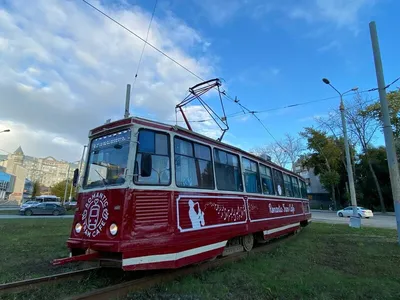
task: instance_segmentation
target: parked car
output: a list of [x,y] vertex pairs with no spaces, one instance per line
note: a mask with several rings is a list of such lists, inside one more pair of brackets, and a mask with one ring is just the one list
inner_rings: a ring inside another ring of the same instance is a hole
[[[369,209],[362,207],[357,207],[357,211],[359,216],[362,218],[368,218],[373,217],[373,212]],[[337,212],[337,216],[342,217],[351,217],[353,214],[353,208],[354,207],[350,206],[338,211]]]
[[68,201],[64,203],[64,206],[67,210],[74,209],[77,207],[77,201],[71,200],[73,201]]
[[34,205],[39,204],[39,202],[35,201],[30,201],[32,200],[28,201],[24,203],[23,202],[20,206],[20,210],[21,209]]
[[54,195],[39,195],[41,196],[36,196],[34,200],[37,202],[43,203],[46,202],[52,202],[61,203],[60,197],[58,197]]
[[62,215],[66,212],[65,208],[58,203],[51,203],[47,202],[45,203],[40,203],[20,209],[20,214],[23,215],[29,216],[34,215],[55,215],[53,216]]

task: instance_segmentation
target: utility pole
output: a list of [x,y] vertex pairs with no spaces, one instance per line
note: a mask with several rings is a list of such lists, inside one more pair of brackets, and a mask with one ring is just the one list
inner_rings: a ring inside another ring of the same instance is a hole
[[351,227],[359,228],[361,225],[361,220],[359,216],[358,216],[356,196],[353,172],[351,160],[348,140],[347,131],[347,127],[345,117],[345,111],[342,94],[341,99],[340,108],[342,125],[344,138],[344,142],[346,158],[346,166],[348,175],[348,179],[350,188],[350,195],[353,211],[353,216],[351,216],[350,223]]
[[400,180],[398,163],[394,143],[392,127],[390,121],[389,111],[386,96],[386,91],[384,78],[378,38],[375,21],[369,22],[370,33],[377,79],[381,109],[385,142],[386,147],[387,159],[389,169],[391,186],[396,218],[398,237],[398,242],[400,245]]
[[80,187],[81,179],[83,174],[81,173],[84,171],[82,171],[84,156],[86,151],[87,145],[84,145],[84,146],[83,150],[82,155],[79,166],[79,171],[78,175],[79,174],[77,186],[76,188],[78,189],[79,185]]
[[70,189],[69,200],[70,202],[72,199],[72,195],[73,185],[71,182],[70,187],[71,185]]
[[129,113],[130,99],[131,85],[129,84],[127,84],[126,94],[125,109],[124,118],[128,118],[129,117]]
[[68,168],[66,182],[64,195],[63,204],[65,204],[65,200],[67,196],[68,183],[69,175],[70,167],[68,164]]
[[353,91],[353,92],[358,90],[357,86],[343,93],[339,92],[330,82],[326,77],[321,80],[326,84],[332,87],[340,96],[340,105],[339,107],[341,115],[342,126],[344,142],[345,150],[346,162],[346,166],[348,177],[349,184],[350,188],[350,196],[353,210],[353,214],[350,219],[350,227],[360,228],[361,224],[361,220],[358,214],[357,205],[356,194],[353,174],[353,170],[351,160],[349,145],[348,141],[346,120],[345,119],[345,109],[343,99],[343,95],[349,92]]

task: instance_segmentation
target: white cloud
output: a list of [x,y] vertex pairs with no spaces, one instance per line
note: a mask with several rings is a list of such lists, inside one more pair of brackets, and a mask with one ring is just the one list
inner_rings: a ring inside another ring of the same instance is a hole
[[205,13],[205,17],[212,23],[217,25],[221,25],[231,20],[238,14],[242,11],[243,7],[248,4],[248,1],[244,0],[219,1],[212,0],[194,0],[194,4],[198,6]]
[[246,0],[219,1],[211,0],[192,0],[208,19],[212,23],[218,25],[222,25],[227,23],[238,17],[249,17],[263,23],[271,23],[283,16],[292,19],[303,20],[310,24],[315,23],[320,23],[333,24],[339,28],[344,28],[352,31],[357,35],[359,28],[360,15],[374,6],[378,2],[375,0],[300,0],[276,1],[264,1],[265,3],[259,3],[263,1]]
[[9,121],[4,121],[0,120],[0,130],[6,129],[10,129],[10,132],[0,134],[0,154],[7,154],[7,152],[14,152],[20,145],[26,155],[41,157],[52,156],[60,160],[68,157],[72,160],[78,160],[82,152],[82,147],[80,143],[72,137],[67,136],[63,137],[58,136],[50,131],[40,130],[34,130],[25,124]]
[[336,40],[334,40],[329,43],[317,49],[317,51],[321,52],[325,52],[331,50],[337,50],[341,49],[341,44]]
[[230,80],[233,82],[237,81],[241,84],[250,86],[254,86],[266,83],[276,79],[276,77],[281,73],[281,69],[274,67],[268,67],[270,68],[265,67],[253,66],[254,67],[249,67],[240,71],[240,73],[235,76]]
[[299,122],[307,122],[307,123],[320,120],[325,118],[329,116],[326,114],[317,114],[315,115],[309,116],[298,119]]
[[[2,34],[0,41],[0,93],[1,97],[0,126],[12,126],[12,131],[0,138],[0,147],[12,152],[20,143],[27,155],[46,156],[50,155],[63,159],[74,160],[80,157],[81,147],[87,140],[87,134],[90,129],[101,124],[108,118],[123,117],[126,83],[132,83],[142,48],[144,43],[79,1],[37,0],[33,6],[27,6],[24,0],[9,1],[0,8],[0,30]],[[131,114],[135,115],[152,113],[156,118],[173,119],[175,105],[180,101],[189,87],[200,81],[147,45],[138,77],[132,92]],[[213,77],[213,68],[210,62],[215,62],[215,57],[205,53],[195,56],[191,53],[191,49],[196,47],[209,51],[211,43],[205,39],[195,30],[169,13],[164,19],[154,18],[148,41],[162,50],[198,75],[206,79]],[[142,37],[146,35],[150,14],[139,7],[126,4],[109,7],[102,6],[99,1],[92,0],[93,4],[99,7]]]
[[302,19],[310,23],[322,22],[323,23],[333,23],[336,27],[349,29],[355,33],[353,34],[358,34],[359,29],[359,19],[362,12],[367,9],[372,7],[376,4],[376,0],[311,0],[307,1],[299,1],[288,10],[289,16],[294,19]]

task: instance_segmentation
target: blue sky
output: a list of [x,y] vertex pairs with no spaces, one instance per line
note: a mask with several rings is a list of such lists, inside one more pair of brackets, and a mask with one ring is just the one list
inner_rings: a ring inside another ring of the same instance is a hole
[[[337,20],[325,21],[306,21],[302,19],[291,19],[279,13],[272,12],[260,20],[252,20],[247,17],[238,16],[224,26],[217,29],[218,35],[217,39],[224,38],[238,42],[230,44],[234,51],[223,50],[226,47],[218,47],[217,51],[226,52],[221,61],[221,69],[227,78],[231,73],[234,78],[245,73],[249,82],[254,81],[253,85],[238,81],[232,88],[250,107],[257,109],[280,107],[295,103],[335,96],[335,92],[321,82],[321,77],[328,77],[338,90],[345,91],[357,85],[361,90],[376,86],[376,80],[368,27],[368,21],[376,20],[380,36],[381,50],[384,58],[385,75],[388,81],[399,76],[397,65],[398,55],[395,50],[393,35],[393,29],[399,26],[400,21],[395,15],[400,7],[399,3],[387,2],[368,8],[361,7],[354,22],[338,27]],[[301,120],[316,115],[326,115],[330,109],[338,106],[337,99],[273,112],[266,117],[266,123],[277,138],[284,132],[296,133],[304,127],[310,125],[310,119],[306,122]],[[240,130],[241,126],[237,126],[238,137],[244,133],[249,144],[257,143],[260,136],[264,136],[267,141],[271,140],[261,129],[248,131]],[[280,70],[276,76],[263,76],[262,72],[271,68]],[[254,75],[246,74],[246,70],[254,68]],[[251,126],[259,127],[254,121]],[[357,33],[349,27],[356,27]],[[214,32],[208,28],[206,32]]]
[[[156,10],[149,41],[205,79],[217,77],[224,79],[223,86],[231,96],[237,96],[242,104],[253,110],[264,110],[282,107],[296,103],[336,96],[334,91],[322,83],[321,79],[326,76],[341,92],[356,86],[361,90],[377,87],[368,24],[372,19],[377,23],[386,82],[390,82],[400,76],[398,68],[398,42],[396,36],[400,21],[396,12],[400,11],[400,2],[392,0],[296,0],[274,1],[239,0],[224,1],[212,0],[159,0]],[[19,145],[30,155],[45,156],[49,155],[68,160],[79,159],[82,145],[86,143],[88,130],[109,118],[116,119],[123,115],[125,85],[133,81],[143,43],[93,10],[81,1],[38,0],[35,6],[27,8],[23,0],[10,1],[2,0],[0,4],[0,32],[4,33],[0,41],[0,92],[10,99],[0,113],[0,127],[12,128],[12,133],[0,140],[0,148],[12,151]],[[174,107],[186,94],[187,88],[199,82],[192,75],[178,67],[157,52],[147,47],[132,94],[131,114],[162,120],[174,120]],[[314,124],[313,117],[326,115],[340,103],[338,98],[304,106],[274,111],[258,115],[278,140],[286,133],[297,134],[303,128]],[[89,1],[144,37],[149,23],[154,1],[98,1]],[[274,141],[252,117],[230,118],[230,129],[224,140],[247,149]],[[198,124],[196,129],[211,136],[217,135],[212,124]],[[208,118],[197,106],[188,111],[192,119]],[[227,103],[227,114],[239,111],[238,107]],[[218,108],[216,98],[210,97],[208,103]],[[32,103],[38,107],[33,115],[29,108]],[[383,143],[379,133],[375,143]]]
[[[202,34],[211,43],[207,50],[218,58],[215,74],[226,81],[231,96],[238,96],[242,104],[253,110],[264,110],[286,106],[291,104],[333,97],[338,95],[320,80],[324,77],[329,78],[334,86],[342,92],[356,86],[362,91],[376,86],[376,80],[369,31],[369,22],[374,20],[377,24],[387,84],[399,76],[397,65],[398,56],[394,34],[394,28],[400,27],[400,20],[395,16],[400,7],[400,3],[388,0],[380,1],[294,1],[288,0],[282,5],[275,1],[270,1],[260,6],[261,1],[233,1],[229,4],[224,1],[160,1],[155,15],[161,17],[172,12]],[[312,126],[314,116],[324,116],[339,105],[338,98],[293,108],[279,110],[259,115],[276,138],[281,138],[284,133],[296,134],[306,126]],[[273,142],[272,138],[267,134],[257,121],[247,117],[245,122],[232,119],[229,140],[246,148]],[[133,1],[151,11],[155,3],[149,2]],[[380,144],[384,141],[379,133],[375,143]],[[230,112],[240,111],[240,108],[230,106]],[[202,49],[191,49],[191,53],[195,54]],[[370,93],[370,97],[377,97],[377,93]],[[296,17],[294,11],[299,12]]]

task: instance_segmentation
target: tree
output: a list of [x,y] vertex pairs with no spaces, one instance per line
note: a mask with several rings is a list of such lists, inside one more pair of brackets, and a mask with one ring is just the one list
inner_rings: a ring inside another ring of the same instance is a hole
[[[51,193],[54,195],[63,199],[65,194],[66,180],[64,180],[57,183],[53,186],[51,188]],[[67,190],[67,197],[69,197],[70,190],[72,182],[69,179]],[[73,195],[75,195],[75,191],[76,193],[75,187],[73,187],[72,194]],[[64,201],[66,200],[65,198]]]
[[[395,140],[400,139],[400,114],[399,116],[400,110],[400,88],[396,91],[392,91],[387,94],[387,99],[388,103],[390,120]],[[383,125],[382,120],[382,116],[380,102],[379,100],[365,108],[365,113],[369,114],[373,117],[379,122]]]
[[332,137],[328,137],[326,132],[317,130],[313,128],[308,127],[300,134],[307,139],[307,147],[310,152],[303,161],[303,166],[309,168],[313,168],[316,175],[320,175],[320,180],[325,189],[329,190],[332,195],[332,200],[335,205],[337,205],[336,195],[335,190],[340,181],[340,174],[339,172],[341,163],[342,155],[341,149],[339,148],[336,140]]
[[296,137],[289,134],[285,134],[285,138],[283,140],[281,144],[285,151],[286,152],[291,164],[292,170],[293,171],[295,171],[295,164],[297,160],[301,155],[304,151],[306,149],[301,139]]
[[357,194],[361,200],[362,205],[374,209],[379,209],[381,204],[376,196],[377,192],[371,172],[370,172],[368,160],[370,160],[374,166],[376,176],[378,179],[380,188],[385,202],[385,206],[389,209],[393,209],[393,205],[389,172],[386,157],[386,150],[383,146],[378,148],[370,148],[368,154],[368,159],[365,154],[360,154],[359,159],[356,165],[357,171],[359,175],[356,179]]
[[350,109],[346,110],[346,114],[347,120],[349,124],[349,130],[357,137],[369,169],[380,201],[380,205],[382,213],[386,213],[386,209],[380,185],[373,166],[372,161],[369,157],[370,144],[375,134],[379,127],[379,124],[372,114],[367,112],[367,107],[368,99],[363,99],[359,93],[354,98],[353,104]]
[[[387,98],[389,110],[389,115],[393,133],[396,152],[398,158],[400,158],[400,88],[396,91],[392,91],[387,94]],[[375,118],[380,123],[383,129],[382,115],[381,110],[380,102],[379,100],[374,103],[370,105],[365,109],[365,113],[366,113]]]
[[[319,127],[324,130],[328,131],[332,136],[335,139],[343,146],[340,148],[342,153],[341,160],[345,170],[347,165],[346,160],[345,150],[343,137],[344,135],[343,128],[341,120],[341,117],[339,112],[335,110],[330,113],[328,118],[322,118],[320,117],[316,118],[316,122],[319,123]],[[348,130],[347,134],[348,136],[348,142],[350,150],[350,154],[351,158],[354,158],[356,153],[354,147],[357,143],[357,137],[352,133],[354,132]],[[355,176],[355,163],[354,159],[351,159],[353,172]]]
[[33,184],[33,186],[32,197],[36,197],[36,196],[40,195],[40,183],[38,181],[34,181]]
[[[376,189],[375,189],[381,204],[382,212],[386,212],[384,201],[379,182],[374,170],[374,166],[368,158],[369,153],[368,152],[375,134],[379,127],[379,123],[376,119],[376,117],[373,113],[369,112],[369,107],[367,103],[372,102],[367,98],[363,98],[360,94],[356,94],[352,102],[346,104],[345,116],[346,118],[349,141],[349,145],[359,146],[361,149],[361,153],[365,154],[365,158],[369,165],[369,169]],[[324,128],[330,131],[335,138],[339,139],[340,136],[343,136],[343,128],[339,116],[335,117],[335,113],[331,113],[331,117],[326,120],[321,118],[317,120],[321,125]],[[344,147],[341,147],[343,154],[342,164],[346,167],[346,164],[344,151]],[[357,177],[354,160],[352,164],[355,179]],[[355,151],[351,153],[351,157],[354,157]]]
[[249,151],[252,153],[256,155],[264,158],[268,156],[271,157],[271,161],[278,165],[285,168],[288,162],[288,156],[286,152],[280,147],[275,143],[271,143],[271,144],[255,148]]
[[304,151],[305,147],[301,139],[290,134],[286,133],[284,138],[271,144],[253,149],[251,152],[259,156],[267,155],[270,156],[272,161],[277,164],[283,167],[286,167],[290,164],[293,171],[294,171],[296,161]]

